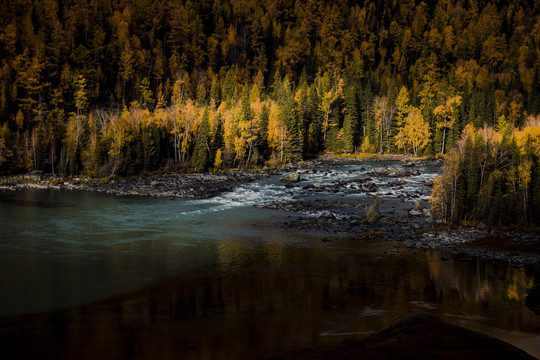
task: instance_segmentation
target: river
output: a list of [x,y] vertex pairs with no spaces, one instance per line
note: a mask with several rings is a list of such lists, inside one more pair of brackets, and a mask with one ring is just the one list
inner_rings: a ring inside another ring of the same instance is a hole
[[[421,312],[433,313],[450,322],[500,338],[540,358],[540,316],[535,315],[524,305],[527,290],[539,282],[538,275],[523,269],[473,259],[466,262],[454,260],[452,253],[409,249],[399,244],[379,239],[329,235],[314,231],[302,231],[280,226],[284,221],[320,216],[319,211],[296,213],[262,207],[266,202],[315,201],[327,198],[354,200],[373,195],[352,191],[347,185],[342,190],[325,193],[308,191],[310,185],[323,186],[364,176],[383,166],[394,166],[398,163],[358,163],[323,169],[302,169],[302,186],[285,187],[276,176],[241,185],[232,192],[204,200],[187,200],[113,196],[79,191],[29,190],[5,193],[0,198],[0,345],[16,354],[12,358],[146,358],[221,359],[264,358],[281,352],[332,343],[353,336],[363,336],[382,329],[403,315]],[[383,191],[380,196],[391,197],[409,194],[415,202],[427,199],[415,183],[406,183],[397,190]],[[427,181],[437,174],[438,168],[426,166],[412,180]],[[373,179],[382,188],[389,179]]]

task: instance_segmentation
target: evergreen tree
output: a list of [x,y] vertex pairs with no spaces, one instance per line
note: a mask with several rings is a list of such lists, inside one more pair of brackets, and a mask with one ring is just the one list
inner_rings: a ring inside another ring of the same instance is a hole
[[220,104],[220,99],[218,86],[216,77],[212,79],[210,94],[210,99],[213,100],[216,106]]
[[289,136],[288,145],[285,150],[285,160],[288,162],[294,162],[302,159],[302,136],[299,122],[296,113],[294,95],[293,91],[291,91],[289,83],[286,78],[284,82],[280,87],[280,91],[278,95],[278,99],[280,103],[280,119],[286,124]]
[[225,78],[222,85],[222,101],[223,101],[227,103],[233,102],[234,97],[236,92],[236,87],[235,85],[234,74],[232,70],[233,69],[229,69],[226,74]]
[[269,110],[266,104],[263,104],[263,107],[261,111],[259,124],[258,133],[259,142],[257,147],[259,154],[264,158],[262,159],[267,160],[269,155],[268,129],[269,123]]
[[203,82],[201,81],[197,89],[197,96],[196,94],[197,103],[202,106],[207,105],[207,94],[206,89]]
[[402,86],[398,94],[395,102],[396,106],[394,131],[392,133],[396,143],[398,149],[402,150],[407,154],[407,150],[405,138],[405,133],[404,129],[405,121],[410,109],[409,98],[409,93],[406,87]]
[[195,143],[195,147],[193,151],[192,160],[192,168],[194,171],[205,172],[208,168],[210,157],[210,130],[209,115],[208,110],[205,110],[203,116]]
[[324,150],[323,145],[323,134],[322,127],[323,115],[320,109],[320,98],[316,89],[315,84],[309,87],[303,114],[304,118],[304,153],[313,155],[321,152]]
[[150,88],[150,84],[148,78],[144,77],[141,81],[139,86],[140,98],[140,103],[143,108],[143,109],[152,108],[154,103],[153,95],[151,90]]

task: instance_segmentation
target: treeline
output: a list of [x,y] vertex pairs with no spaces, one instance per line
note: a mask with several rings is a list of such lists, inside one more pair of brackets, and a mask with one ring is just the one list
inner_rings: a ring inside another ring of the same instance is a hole
[[292,161],[325,151],[368,151],[425,154],[445,153],[454,146],[467,124],[494,126],[502,115],[515,126],[521,126],[529,114],[540,113],[540,19],[538,2],[522,1],[333,1],[218,0],[188,1],[158,0],[13,0],[0,7],[0,173],[37,169],[67,175],[88,173],[92,175],[129,174],[165,168],[202,169]]
[[446,158],[442,175],[435,179],[432,197],[432,212],[438,218],[446,222],[459,223],[464,220],[474,223],[482,223],[490,227],[534,225],[540,226],[540,117],[531,116],[521,130],[515,129],[502,117],[495,128],[485,126],[477,130],[472,124],[467,126],[461,138]]

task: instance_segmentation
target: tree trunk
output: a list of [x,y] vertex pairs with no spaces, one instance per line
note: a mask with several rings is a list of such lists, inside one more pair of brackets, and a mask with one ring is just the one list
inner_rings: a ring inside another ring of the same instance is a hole
[[[383,154],[383,132],[382,125],[379,127],[380,135],[380,154]],[[381,124],[382,124],[382,120],[381,119]]]
[[178,142],[177,125],[177,121],[175,116],[174,125],[174,147],[175,165],[179,164],[178,163]]
[[246,167],[250,165],[249,164],[251,158],[253,143],[253,141],[251,141],[249,146],[249,150],[248,155],[246,162]]
[[444,155],[445,151],[445,147],[446,133],[446,128],[443,128],[443,140],[441,152],[441,155]]
[[283,163],[283,159],[284,147],[284,140],[282,136],[281,143],[281,149],[280,162]]
[[32,152],[33,150],[34,169],[37,169],[37,159],[36,152],[35,135],[35,130],[33,130],[32,133]]
[[329,120],[329,113],[327,110],[325,117],[325,124],[323,136],[323,140],[326,141],[327,132]]

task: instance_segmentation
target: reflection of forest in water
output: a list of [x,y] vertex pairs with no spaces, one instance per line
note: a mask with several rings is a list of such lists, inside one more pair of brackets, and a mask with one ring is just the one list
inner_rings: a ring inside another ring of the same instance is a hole
[[[114,297],[101,302],[46,314],[6,318],[0,322],[2,347],[18,351],[21,356],[47,358],[151,358],[157,354],[162,358],[212,359],[223,358],[260,358],[285,350],[297,349],[343,339],[346,334],[378,331],[403,315],[418,312],[430,312],[452,321],[473,324],[475,328],[490,327],[517,332],[533,337],[540,333],[540,317],[533,315],[524,305],[525,291],[535,283],[535,277],[524,270],[477,261],[466,262],[448,261],[438,251],[416,252],[401,248],[399,253],[389,255],[371,242],[337,241],[328,246],[303,247],[285,246],[281,243],[247,244],[241,241],[219,241],[210,250],[217,261],[203,270],[200,275],[167,277],[139,291]],[[35,344],[31,348],[23,344]]]

